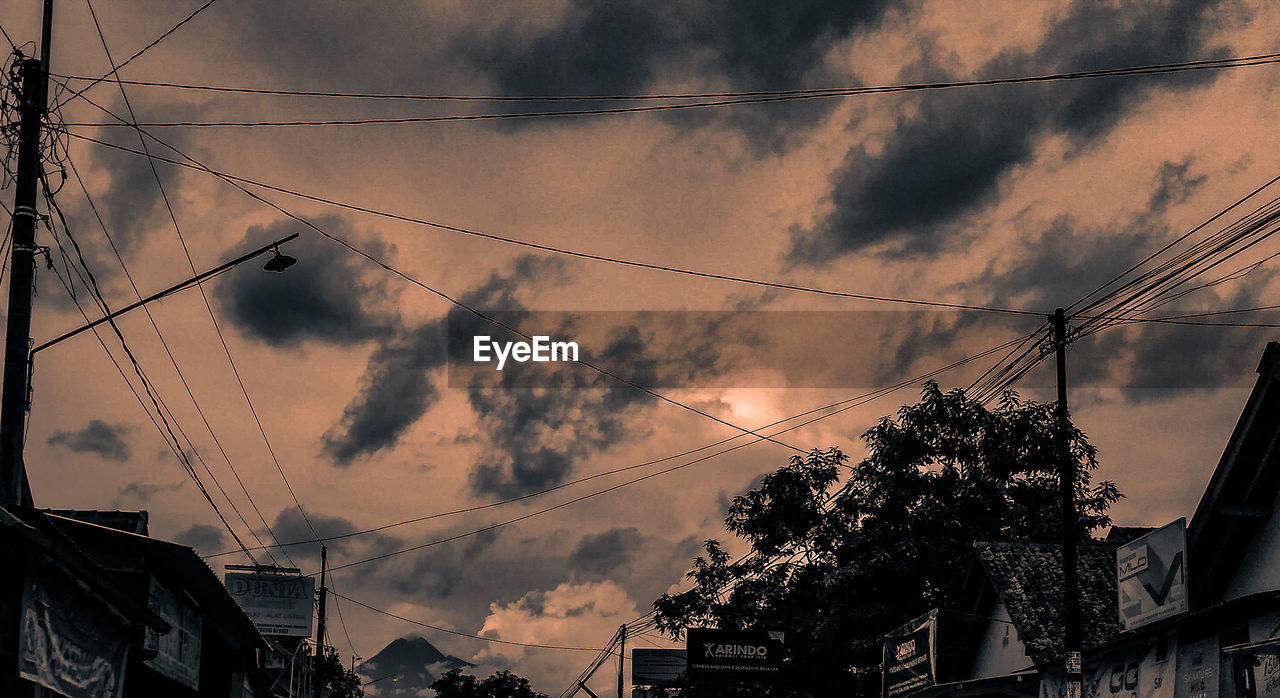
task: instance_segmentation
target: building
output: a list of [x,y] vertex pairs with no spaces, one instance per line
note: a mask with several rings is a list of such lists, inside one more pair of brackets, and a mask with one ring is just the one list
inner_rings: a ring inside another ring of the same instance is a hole
[[[1142,544],[1155,529],[1114,527],[1106,540],[1080,549],[1084,698],[1280,698],[1280,517],[1274,516],[1280,501],[1280,343],[1268,343],[1257,369],[1258,379],[1185,532],[1185,557],[1155,558],[1166,583],[1152,595],[1162,597],[1178,584],[1185,585],[1186,610],[1127,631],[1121,621],[1117,548]],[[962,608],[937,612],[886,636],[886,669],[895,679],[886,681],[886,696],[919,698],[984,696],[1060,698],[1066,695],[1063,683],[1062,558],[1060,546],[1020,542],[978,541],[966,582]],[[912,634],[929,641],[925,660],[897,650]],[[898,657],[917,662],[915,671],[899,669]]]
[[155,696],[198,696],[242,698],[266,694],[267,674],[258,669],[259,657],[268,645],[213,572],[191,548],[147,536],[147,513],[50,510],[0,506],[0,553],[17,564],[7,565],[0,583],[0,693],[6,696],[67,696],[71,698],[139,698]]

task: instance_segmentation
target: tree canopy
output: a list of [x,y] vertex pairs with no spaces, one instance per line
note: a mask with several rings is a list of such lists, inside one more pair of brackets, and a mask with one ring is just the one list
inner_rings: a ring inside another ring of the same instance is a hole
[[[896,417],[885,417],[862,436],[869,455],[853,467],[837,447],[794,457],[730,504],[725,521],[726,530],[750,543],[751,553],[735,563],[717,540],[708,540],[688,575],[695,585],[683,594],[665,594],[654,602],[659,630],[679,638],[686,627],[752,628],[785,630],[791,658],[774,695],[817,696],[838,687],[841,695],[879,695],[881,635],[931,609],[955,607],[976,540],[1061,541],[1058,478],[1059,440],[1053,404],[1032,403],[1007,392],[992,409],[956,390],[947,393],[929,381],[918,404],[901,407]],[[1090,474],[1097,467],[1096,450],[1074,425],[1069,429],[1069,453],[1077,465],[1076,500],[1081,538],[1110,523],[1106,512],[1122,495],[1110,480],[1091,487]]]
[[430,686],[436,692],[437,698],[547,698],[544,694],[538,693],[531,688],[529,681],[506,670],[499,671],[481,680],[474,675],[466,674],[455,668],[447,672]]

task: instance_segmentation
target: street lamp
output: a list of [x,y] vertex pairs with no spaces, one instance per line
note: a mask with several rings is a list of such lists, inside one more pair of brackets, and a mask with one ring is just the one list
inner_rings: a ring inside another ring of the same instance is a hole
[[[298,237],[299,233],[294,233],[149,296],[34,347],[25,356],[25,379],[12,386],[8,378],[10,357],[6,353],[6,379],[3,386],[5,408],[0,416],[0,492],[5,493],[0,504],[30,503],[30,492],[22,456],[25,425],[25,413],[29,408],[28,399],[35,353],[71,338],[139,307],[196,285],[233,267],[271,251],[275,253],[264,268],[269,271],[282,271],[297,263],[297,259],[280,253],[279,246]],[[26,409],[9,409],[9,402],[20,399]]]

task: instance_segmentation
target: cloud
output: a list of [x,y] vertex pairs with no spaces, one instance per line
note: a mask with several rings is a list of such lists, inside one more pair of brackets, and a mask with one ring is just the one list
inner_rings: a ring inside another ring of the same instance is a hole
[[[378,312],[377,305],[387,300],[381,280],[371,281],[365,279],[368,263],[335,243],[318,239],[293,220],[281,220],[265,226],[251,226],[237,249],[252,249],[295,232],[304,232],[304,238],[287,243],[283,251],[299,259],[299,263],[279,274],[262,271],[263,258],[241,265],[227,274],[230,278],[218,284],[216,294],[235,323],[250,336],[276,347],[295,347],[307,340],[342,345],[375,339],[387,335],[389,319]],[[314,219],[317,226],[345,239],[351,237],[350,226],[341,218],[330,216]],[[384,246],[373,243],[373,254],[385,254]]]
[[117,498],[117,506],[127,498],[131,498],[144,503],[148,501],[157,494],[176,491],[180,489],[186,484],[185,480],[172,484],[146,484],[138,482],[133,482],[121,489]]
[[[592,95],[630,94],[660,91],[669,74],[678,71],[678,80],[692,74],[703,76],[703,89],[762,90],[791,89],[811,83],[824,83],[823,62],[833,47],[861,28],[873,25],[891,3],[884,1],[799,0],[783,3],[761,0],[669,4],[630,0],[604,3],[578,0],[531,32],[527,24],[511,22],[461,34],[453,43],[454,51],[474,69],[489,76],[501,95],[583,94]],[[816,122],[830,107],[830,103],[806,102],[802,104],[776,104],[732,110],[697,110],[666,113],[664,118],[685,127],[716,123],[738,128],[757,144],[778,148],[787,136],[782,126]],[[500,128],[527,128],[537,121],[502,121]]]
[[[280,511],[272,525],[272,529],[278,542],[286,545],[285,550],[292,556],[298,556],[300,552],[318,557],[320,549],[320,543],[302,541],[314,541],[316,537],[325,538],[345,535],[357,531],[356,526],[348,519],[338,516],[331,516],[312,511],[308,512],[305,519],[297,507],[286,507]],[[335,552],[345,551],[354,543],[356,539],[340,539],[323,543]],[[287,545],[297,541],[299,545]],[[264,535],[264,542],[270,542]]]
[[360,456],[367,456],[395,445],[403,433],[424,414],[438,398],[438,392],[431,380],[430,371],[443,365],[446,357],[443,321],[435,321],[408,332],[400,332],[385,341],[369,359],[360,394],[346,408],[340,423],[325,433],[322,444],[325,451],[339,466],[349,466]]
[[224,543],[225,539],[224,531],[219,527],[203,524],[193,524],[190,528],[174,536],[175,542],[194,548],[198,551],[219,551],[225,547]]
[[133,430],[132,427],[118,424],[109,424],[101,420],[93,419],[82,429],[75,431],[59,431],[47,439],[48,445],[60,445],[74,452],[95,454],[105,459],[126,463],[131,457],[131,450],[124,437]]
[[[166,230],[169,236],[174,235],[156,178],[158,174],[172,203],[176,206],[175,192],[178,188],[175,182],[178,170],[157,161],[155,174],[146,157],[106,147],[91,149],[92,164],[108,176],[106,189],[99,189],[92,200],[113,241],[122,253],[128,253],[145,238],[148,231],[154,229]],[[141,145],[131,131],[120,129],[115,137],[106,139],[133,150],[141,150]],[[98,223],[89,211],[83,209],[77,229],[84,231],[98,228]],[[186,138],[175,132],[164,134],[165,141],[186,151]],[[108,107],[113,113],[127,119],[127,109],[118,96]],[[154,143],[148,143],[153,152],[159,154],[157,147]],[[92,181],[85,179],[91,192],[95,192]],[[115,122],[112,118],[102,115],[102,122]],[[81,167],[80,175],[87,178],[89,174]]]
[[644,545],[645,539],[636,527],[614,528],[600,534],[589,534],[583,537],[569,557],[569,565],[582,579],[596,581],[605,579],[630,564],[640,546]]
[[[1066,133],[1081,147],[1107,131],[1133,102],[1153,89],[1185,88],[1212,78],[1189,74],[1160,80],[1126,79],[1059,82],[1042,85],[945,91],[919,94],[916,114],[901,114],[884,148],[854,145],[833,175],[829,213],[812,228],[794,228],[791,261],[819,265],[830,258],[871,248],[890,255],[925,255],[958,243],[954,222],[996,198],[1005,173],[1030,158],[1037,138],[1046,133]],[[994,58],[976,72],[981,76],[1009,76],[1171,62],[1208,57],[1201,38],[1195,32],[1197,15],[1214,4],[1192,0],[1170,0],[1141,6],[1077,3],[1066,17],[1050,29],[1048,39],[1032,53],[1005,53]],[[942,71],[934,65],[916,68],[933,76]]]
[[[532,590],[518,601],[508,604],[491,604],[479,635],[514,642],[582,647],[594,644],[615,632],[620,624],[640,615],[640,610],[621,587],[611,581],[578,584],[565,583],[548,590]],[[580,670],[580,653],[537,651],[510,645],[491,645],[484,648],[471,660],[482,667],[503,663],[513,672],[530,679],[535,688],[548,685]]]

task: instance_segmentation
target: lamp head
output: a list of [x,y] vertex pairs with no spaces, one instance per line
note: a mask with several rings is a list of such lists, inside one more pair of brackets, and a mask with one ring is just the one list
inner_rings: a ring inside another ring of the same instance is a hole
[[281,253],[277,247],[273,251],[273,257],[265,263],[263,269],[272,272],[281,272],[296,264],[298,259]]

